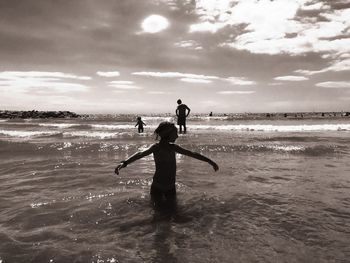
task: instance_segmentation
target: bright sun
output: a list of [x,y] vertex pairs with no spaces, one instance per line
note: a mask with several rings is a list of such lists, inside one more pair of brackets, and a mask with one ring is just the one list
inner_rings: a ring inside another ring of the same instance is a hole
[[165,17],[158,15],[151,15],[144,19],[144,20],[141,25],[144,32],[149,33],[156,33],[161,31],[165,29],[169,26],[169,22],[168,21]]

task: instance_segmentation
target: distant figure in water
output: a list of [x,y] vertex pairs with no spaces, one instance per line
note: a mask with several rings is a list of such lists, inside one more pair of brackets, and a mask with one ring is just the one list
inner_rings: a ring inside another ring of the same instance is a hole
[[189,114],[190,113],[190,109],[187,105],[183,104],[182,103],[181,99],[179,99],[177,100],[178,106],[176,110],[176,114],[178,122],[177,123],[179,126],[179,132],[182,133],[182,126],[183,128],[183,132],[186,133],[186,118]]
[[211,111],[209,115],[210,117],[214,115],[213,114]]
[[120,170],[133,162],[150,154],[153,153],[155,164],[155,173],[153,177],[153,181],[151,186],[150,193],[152,202],[155,207],[161,207],[165,205],[170,208],[176,206],[176,190],[175,186],[176,178],[176,153],[188,156],[209,163],[216,172],[219,168],[218,165],[210,159],[198,153],[185,149],[174,143],[178,136],[178,132],[176,127],[173,123],[167,122],[161,122],[155,131],[156,139],[160,138],[159,142],[155,143],[147,149],[134,154],[124,161],[121,162],[115,169],[115,173],[119,174]]
[[144,131],[143,125],[148,126],[142,121],[141,117],[137,117],[137,122],[135,126],[135,127],[138,126],[138,132],[141,133]]

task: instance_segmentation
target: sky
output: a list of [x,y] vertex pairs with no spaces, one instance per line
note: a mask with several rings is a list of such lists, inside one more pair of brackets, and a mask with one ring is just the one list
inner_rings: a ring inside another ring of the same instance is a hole
[[350,0],[116,0],[1,0],[0,5],[0,110],[68,110],[82,113],[173,113],[177,106],[176,102],[179,98],[196,113],[288,112],[317,111],[350,111]]

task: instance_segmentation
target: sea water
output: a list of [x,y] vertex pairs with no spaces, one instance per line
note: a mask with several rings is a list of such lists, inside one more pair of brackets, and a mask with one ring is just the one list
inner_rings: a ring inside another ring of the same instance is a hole
[[194,116],[188,120],[188,133],[179,137],[176,143],[190,150],[202,153],[218,163],[220,170],[215,173],[210,165],[185,156],[177,156],[177,209],[169,212],[155,210],[150,203],[149,191],[154,171],[154,163],[151,155],[131,164],[118,175],[113,174],[117,163],[137,151],[146,149],[155,142],[154,130],[161,121],[175,121],[171,116],[147,116],[142,119],[147,125],[144,133],[138,135],[136,127],[136,116],[129,115],[100,116],[77,119],[58,119],[0,120],[0,263],[20,262],[240,262],[350,262],[350,117],[327,118],[284,118],[237,119],[233,116],[212,117]]

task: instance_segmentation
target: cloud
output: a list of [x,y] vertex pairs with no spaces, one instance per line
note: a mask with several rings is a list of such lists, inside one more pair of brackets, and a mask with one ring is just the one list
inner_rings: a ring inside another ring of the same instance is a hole
[[316,86],[324,88],[350,88],[350,81],[329,81],[327,82],[321,82],[316,84]]
[[110,81],[109,84],[116,85],[131,85],[135,83],[132,81]]
[[91,77],[81,76],[59,72],[49,72],[27,71],[5,71],[0,73],[0,90],[15,93],[23,93],[30,92],[38,94],[55,92],[59,93],[80,92],[85,92],[91,89],[87,86],[79,83],[74,83],[66,82],[67,79],[80,80],[89,80]]
[[90,88],[84,85],[75,83],[65,83],[61,82],[56,83],[52,82],[46,82],[41,80],[39,81],[28,80],[24,82],[18,81],[4,81],[0,80],[0,90],[13,93],[23,93],[30,92],[38,94],[57,92],[58,93],[83,92],[87,92]]
[[[312,75],[326,72],[333,71],[333,72],[346,71],[350,70],[350,58],[347,58],[346,54],[344,54],[339,57],[342,58],[334,61],[332,61],[332,63],[330,66],[320,70],[313,70],[315,71],[309,70],[297,70],[294,72],[306,75]],[[341,59],[344,58],[346,59]]]
[[213,81],[205,79],[193,78],[181,78],[180,81],[191,83],[200,83],[205,84],[210,83]]
[[138,86],[132,85],[134,83],[131,81],[110,81],[112,82],[108,82],[108,86],[119,90],[139,90],[144,88]]
[[219,77],[215,76],[201,75],[185,73],[175,72],[134,72],[133,75],[144,76],[150,77],[169,78],[180,78],[199,79],[219,79]]
[[326,71],[334,71],[336,72],[341,71],[345,71],[350,70],[350,58],[347,58],[347,59],[335,61],[332,65],[325,69],[323,70]]
[[224,95],[232,94],[236,94],[240,95],[244,94],[242,95],[247,94],[252,94],[256,92],[254,91],[220,91],[216,93]]
[[[138,86],[132,85],[135,83],[132,81],[124,81],[120,80],[122,81],[112,81],[108,82],[108,86],[113,88],[116,89],[115,92],[121,92],[127,90],[140,90],[144,88]],[[117,90],[119,91],[116,91]]]
[[0,72],[0,78],[3,79],[16,79],[23,78],[21,79],[30,78],[54,78],[58,79],[59,78],[69,79],[86,80],[90,80],[91,78],[92,77],[84,76],[78,76],[73,74],[69,74],[60,72],[51,72],[31,71],[2,71],[4,72]]
[[134,72],[133,75],[161,78],[176,78],[180,80],[180,81],[192,83],[201,83],[205,84],[210,83],[214,80],[226,81],[234,85],[253,85],[258,84],[254,81],[248,80],[246,78],[242,77],[232,77],[224,78],[216,76],[208,75],[201,75],[188,73],[172,72]]
[[278,76],[280,77],[275,77],[274,80],[287,81],[301,81],[308,80],[308,78],[303,76]]
[[297,2],[290,0],[268,1],[264,0],[260,1],[250,0],[222,0],[206,1],[197,1],[196,12],[200,19],[201,23],[190,26],[190,32],[196,32],[196,28],[203,30],[207,27],[208,31],[214,32],[213,28],[220,29],[226,26],[240,25],[244,24],[247,25],[247,30],[264,32],[271,31],[265,29],[270,29],[273,25],[275,29],[270,32],[282,32],[285,28],[285,21],[294,17],[299,6]]
[[319,2],[317,3],[308,5],[308,4],[301,6],[301,10],[309,11],[326,10],[330,8],[330,6],[325,4],[321,2]]
[[231,84],[238,85],[255,85],[256,83],[255,81],[251,81],[246,79],[247,78],[241,77],[230,77],[226,79],[223,80],[225,80],[231,83]]
[[174,46],[182,48],[185,48],[195,50],[202,50],[203,48],[203,47],[199,45],[196,41],[192,40],[185,40],[183,41],[182,41],[174,43]]
[[219,30],[225,27],[227,25],[224,23],[212,23],[208,21],[205,21],[205,22],[198,24],[191,25],[190,28],[189,32],[191,33],[196,32],[208,32],[215,33]]
[[105,72],[101,71],[97,71],[96,74],[103,77],[116,77],[120,76],[120,72],[116,71]]
[[150,91],[146,93],[149,93],[147,94],[160,95],[167,94],[170,92],[158,91]]
[[306,75],[311,75],[321,73],[326,71],[323,70],[313,71],[309,70],[305,70],[299,69],[300,70],[295,70],[294,72]]
[[117,89],[126,90],[138,90],[142,89],[141,87],[129,85],[111,85],[113,84],[109,85],[109,86]]
[[[193,33],[206,31],[211,33],[215,33],[224,28],[230,28],[234,33],[229,40],[223,42],[218,46],[225,47],[229,47],[240,50],[245,50],[257,54],[268,54],[272,55],[281,54],[299,55],[309,52],[316,52],[341,53],[350,52],[350,48],[349,39],[341,38],[344,34],[349,35],[350,17],[350,9],[331,10],[329,5],[308,0],[280,0],[276,1],[264,0],[222,0],[202,1],[198,0],[195,12],[199,18],[200,22],[191,26],[189,32]],[[300,10],[304,12],[309,12],[308,16],[299,14]],[[320,21],[319,17],[324,17],[324,21]]]

